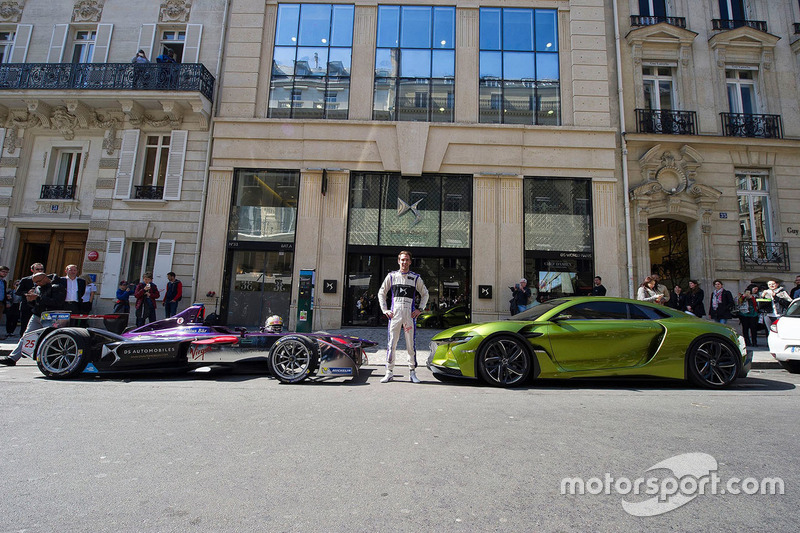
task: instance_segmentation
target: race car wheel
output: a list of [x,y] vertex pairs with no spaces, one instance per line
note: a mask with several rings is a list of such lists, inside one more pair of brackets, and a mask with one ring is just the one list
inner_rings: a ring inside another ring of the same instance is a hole
[[55,330],[40,342],[36,351],[37,364],[40,370],[46,377],[54,379],[62,379],[71,377],[81,373],[85,368],[91,356],[88,349],[90,336],[86,330],[78,328],[63,328]]
[[269,369],[272,375],[283,383],[298,383],[304,380],[316,371],[319,361],[319,347],[316,341],[299,335],[290,335],[282,338],[275,343],[269,352],[268,363]]
[[701,337],[691,346],[687,354],[688,374],[689,380],[696,385],[706,388],[724,388],[731,384],[737,377],[741,358],[731,344],[721,339],[712,337]]
[[483,380],[493,386],[506,387],[518,386],[526,382],[531,373],[532,362],[523,340],[509,336],[498,336],[486,340],[480,347],[478,353],[478,371]]
[[785,369],[790,373],[796,374],[800,373],[800,361],[790,360],[792,361],[781,361],[780,363],[783,367]]

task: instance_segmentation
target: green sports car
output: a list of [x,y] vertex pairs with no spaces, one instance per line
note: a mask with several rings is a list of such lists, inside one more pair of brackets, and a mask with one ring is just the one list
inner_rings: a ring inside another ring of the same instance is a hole
[[740,377],[745,377],[750,370],[752,354],[746,351],[744,339],[728,326],[700,319],[661,305],[626,299],[602,297],[576,297],[551,300],[536,306],[507,320],[457,326],[438,333],[432,338],[428,367],[438,379],[444,381],[454,377],[479,378],[492,385],[506,387],[522,385],[532,378],[573,378],[639,376],[686,379],[697,385],[710,388],[724,388]]

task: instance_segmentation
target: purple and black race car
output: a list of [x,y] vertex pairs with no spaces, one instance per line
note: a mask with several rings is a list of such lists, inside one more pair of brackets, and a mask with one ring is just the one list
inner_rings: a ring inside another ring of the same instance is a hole
[[72,315],[68,312],[43,312],[42,321],[47,327],[27,334],[22,338],[23,354],[35,359],[41,372],[48,378],[62,379],[84,374],[108,374],[147,370],[192,370],[203,367],[228,366],[245,361],[266,360],[269,372],[283,383],[297,383],[312,377],[356,377],[366,358],[363,348],[376,345],[371,341],[345,336],[320,333],[278,333],[266,331],[248,332],[243,328],[233,329],[204,322],[205,310],[203,304],[195,304],[174,316],[123,332],[128,322],[128,314],[90,315]]

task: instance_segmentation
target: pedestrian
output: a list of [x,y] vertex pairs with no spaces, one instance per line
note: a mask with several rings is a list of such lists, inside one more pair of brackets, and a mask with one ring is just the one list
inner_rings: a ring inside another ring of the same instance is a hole
[[152,322],[156,321],[156,306],[160,293],[155,283],[153,283],[153,277],[152,272],[146,272],[143,276],[142,282],[138,284],[134,293],[136,300],[136,323],[137,327],[143,326],[147,322]]
[[527,282],[526,278],[521,278],[512,291],[513,298],[516,305],[516,312],[515,314],[520,313],[528,309],[530,303],[532,298],[532,290],[527,286]]
[[171,50],[166,47],[162,53],[156,57],[156,63],[176,63],[176,60],[174,58],[174,51],[171,57],[169,53]]
[[121,280],[117,290],[115,304],[113,310],[114,313],[130,313],[130,297],[134,295],[136,283],[130,284],[125,280]]
[[86,281],[82,278],[78,278],[78,269],[77,265],[71,264],[65,268],[65,275],[62,279],[67,289],[66,304],[66,308],[73,314],[81,313],[81,305],[86,288]]
[[[412,257],[409,251],[403,250],[398,255],[399,270],[390,272],[383,281],[378,293],[378,299],[381,311],[389,319],[386,367],[386,373],[380,383],[386,383],[392,381],[397,345],[401,331],[405,332],[406,349],[408,354],[410,381],[414,383],[421,382],[414,371],[417,365],[415,347],[416,319],[421,313],[420,309],[425,309],[429,297],[429,293],[422,278],[417,274],[410,271]],[[391,293],[391,305],[387,306],[387,297]],[[421,298],[417,307],[415,299],[418,294]]]
[[149,60],[148,60],[144,51],[140,49],[130,62],[133,63],[149,63]]
[[182,282],[176,278],[175,272],[169,272],[167,275],[168,281],[163,302],[165,309],[166,319],[176,315],[178,304],[182,297]]
[[45,268],[43,264],[38,262],[32,264],[30,268],[31,273],[32,274],[21,279],[17,291],[17,295],[21,297],[22,304],[20,307],[20,333],[24,332],[27,328],[28,323],[31,317],[31,307],[25,304],[25,298],[29,291],[35,288],[35,285],[32,279],[33,274],[40,272],[44,272]]
[[[6,278],[10,270],[9,266],[0,266],[0,295],[2,295],[2,303],[0,303],[0,319],[2,319],[6,308],[7,292],[8,288]],[[0,334],[0,340],[3,340],[8,336],[4,334]]]
[[607,291],[606,292],[606,288],[602,285],[602,278],[599,276],[594,276],[593,286],[591,290],[591,296],[605,296]]
[[776,280],[769,280],[767,283],[768,288],[762,292],[761,297],[770,300],[772,305],[771,312],[765,316],[765,325],[768,330],[772,323],[779,317],[783,315],[792,299],[782,286],[780,286]]
[[687,296],[686,307],[686,311],[697,317],[701,318],[706,315],[704,303],[704,292],[700,287],[698,280],[689,280],[689,290]]
[[16,293],[20,283],[20,280],[15,280],[13,286],[7,290],[5,314],[6,318],[6,333],[7,337],[15,337],[14,333],[19,322],[20,312],[20,305],[23,299],[23,298]]
[[757,338],[758,318],[758,305],[756,297],[758,290],[758,286],[751,283],[738,298],[739,319],[742,329],[742,335],[747,346],[754,347],[758,346]]
[[65,305],[66,289],[64,279],[56,276],[51,277],[42,272],[37,272],[31,276],[36,287],[27,292],[25,296],[26,300],[24,304],[31,308],[31,317],[24,332],[20,334],[21,339],[13,351],[7,356],[0,357],[0,364],[13,367],[22,355],[23,338],[26,333],[37,330],[42,328],[41,316],[44,311],[63,310]]
[[665,285],[661,284],[661,279],[659,274],[655,273],[650,275],[656,281],[656,290],[661,293],[663,297],[661,304],[667,305],[670,299],[670,291]]
[[637,292],[637,300],[655,303],[663,303],[664,295],[657,290],[656,280],[650,276],[646,276]]
[[791,290],[790,295],[791,299],[793,300],[799,298],[800,298],[800,275],[798,275],[795,279],[795,287]]
[[97,289],[96,285],[89,274],[88,274],[83,277],[85,284],[85,291],[81,303],[81,314],[90,314],[92,309],[93,303]]
[[682,292],[682,287],[679,285],[675,285],[668,304],[667,305],[679,311],[685,312],[687,304],[687,294]]
[[732,293],[724,288],[724,284],[721,280],[717,279],[713,281],[714,290],[710,299],[709,310],[709,317],[716,322],[726,324],[728,320],[732,318],[731,310],[735,306]]

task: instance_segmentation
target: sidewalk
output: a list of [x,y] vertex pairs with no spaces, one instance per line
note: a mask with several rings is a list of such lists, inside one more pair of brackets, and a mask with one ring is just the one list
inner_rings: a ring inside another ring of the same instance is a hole
[[[386,354],[387,333],[386,328],[377,327],[375,328],[347,328],[326,330],[327,333],[357,337],[379,343],[375,346],[365,349],[368,359],[367,366],[385,366]],[[425,366],[430,353],[429,346],[431,338],[441,330],[435,329],[418,329],[416,337],[417,361],[418,366]],[[769,354],[765,339],[758,339],[761,343],[753,353],[753,369],[781,368],[780,364]],[[399,342],[396,363],[397,367],[404,367],[409,363],[405,347],[405,340],[402,336]],[[0,355],[5,355],[15,348],[17,337],[0,342]]]

